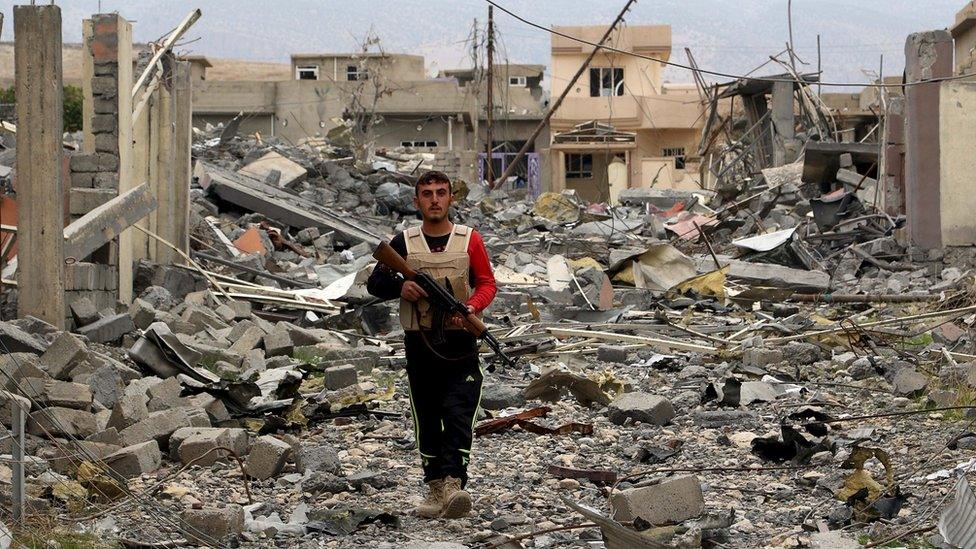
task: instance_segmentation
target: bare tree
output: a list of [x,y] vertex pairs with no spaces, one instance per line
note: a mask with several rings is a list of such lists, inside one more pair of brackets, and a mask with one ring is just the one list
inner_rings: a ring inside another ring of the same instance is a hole
[[375,127],[384,121],[382,115],[377,114],[377,108],[382,98],[390,96],[399,89],[388,77],[387,72],[391,64],[382,48],[379,38],[371,30],[362,43],[360,51],[356,59],[355,85],[348,90],[347,105],[343,114],[343,119],[350,131],[350,136],[356,158],[365,162],[375,150]]

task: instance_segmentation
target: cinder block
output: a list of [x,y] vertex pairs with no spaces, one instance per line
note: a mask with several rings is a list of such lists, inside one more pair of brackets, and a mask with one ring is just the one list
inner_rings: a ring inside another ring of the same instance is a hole
[[688,475],[669,479],[655,485],[618,491],[611,498],[611,506],[614,512],[613,518],[618,521],[632,521],[639,517],[653,525],[676,524],[699,516],[704,509],[704,501],[700,482],[696,476]]
[[81,188],[72,188],[70,192],[70,205],[69,212],[73,215],[83,215],[111,200],[117,196],[118,192],[111,189]]
[[92,188],[94,185],[94,173],[90,172],[73,172],[71,175],[71,188]]
[[95,148],[96,152],[106,152],[115,154],[119,153],[118,136],[111,133],[99,133],[94,135]]

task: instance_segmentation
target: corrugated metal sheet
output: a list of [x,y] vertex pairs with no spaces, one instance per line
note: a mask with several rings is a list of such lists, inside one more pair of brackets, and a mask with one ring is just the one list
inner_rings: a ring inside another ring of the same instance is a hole
[[976,497],[965,475],[960,475],[955,487],[956,494],[954,502],[944,510],[939,521],[939,532],[947,542],[962,549],[976,549]]

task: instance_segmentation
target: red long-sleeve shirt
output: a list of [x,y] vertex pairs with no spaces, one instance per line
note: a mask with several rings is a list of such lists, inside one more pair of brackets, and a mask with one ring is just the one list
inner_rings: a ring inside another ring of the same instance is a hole
[[[497,292],[497,288],[490,261],[485,245],[480,233],[472,229],[467,250],[469,258],[469,282],[473,291],[466,304],[472,306],[476,312],[481,312],[489,306]],[[376,265],[367,282],[367,291],[372,295],[381,299],[394,299],[400,296],[403,278],[380,265]],[[423,234],[432,253],[436,253],[444,250],[450,237],[449,233],[446,235],[434,237]],[[399,233],[389,244],[403,257],[407,257],[406,245],[403,233]]]

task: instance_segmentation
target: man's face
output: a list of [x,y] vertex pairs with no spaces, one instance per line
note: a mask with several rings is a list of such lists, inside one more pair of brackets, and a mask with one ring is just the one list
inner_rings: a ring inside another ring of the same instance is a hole
[[414,205],[417,207],[425,221],[435,222],[439,222],[446,218],[453,199],[448,183],[435,182],[435,183],[420,185],[414,199]]

